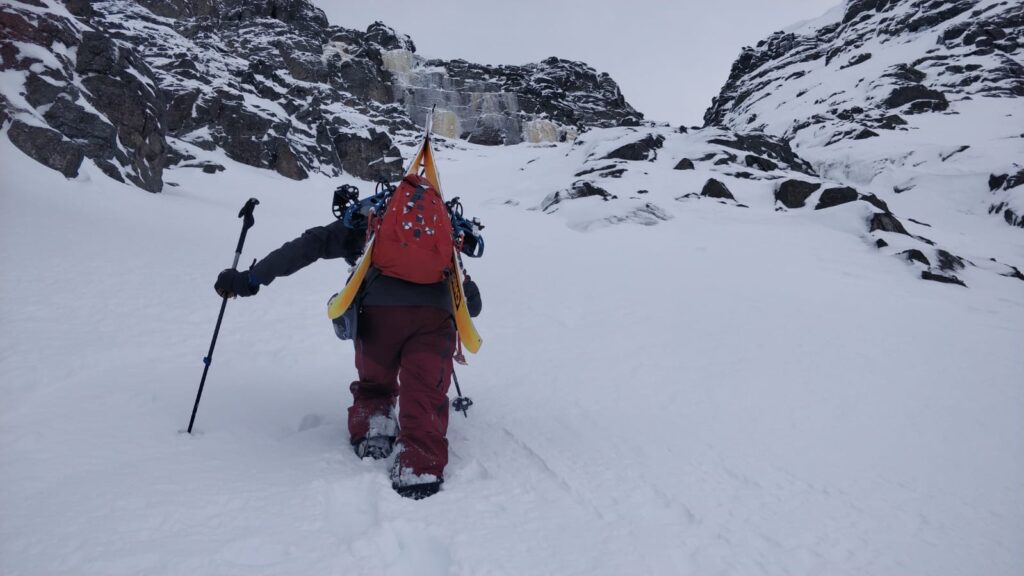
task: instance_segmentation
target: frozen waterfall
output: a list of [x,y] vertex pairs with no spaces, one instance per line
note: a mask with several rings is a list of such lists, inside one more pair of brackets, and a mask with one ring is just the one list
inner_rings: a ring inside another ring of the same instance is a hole
[[570,130],[550,120],[523,113],[515,93],[505,91],[500,83],[487,80],[465,80],[451,77],[443,66],[425,66],[424,60],[410,51],[401,49],[381,52],[384,67],[394,78],[394,100],[403,104],[410,118],[417,124],[423,126],[430,110],[435,109],[433,124],[435,133],[450,138],[461,138],[472,142],[491,145],[515,144],[525,141],[533,143],[558,141],[575,135],[575,130]]

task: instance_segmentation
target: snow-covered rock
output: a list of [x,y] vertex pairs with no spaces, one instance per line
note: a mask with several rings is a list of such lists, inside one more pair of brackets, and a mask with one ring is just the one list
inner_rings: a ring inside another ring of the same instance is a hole
[[363,179],[394,178],[402,172],[402,157],[396,144],[413,139],[435,105],[435,125],[442,135],[487,144],[568,140],[587,127],[636,123],[643,117],[626,103],[614,81],[581,63],[555,59],[519,67],[490,67],[459,61],[423,60],[411,39],[378,22],[363,32],[330,25],[322,11],[306,0],[275,0],[256,4],[239,0],[98,1],[19,0],[4,6],[0,41],[0,122],[12,122],[11,141],[29,156],[73,178],[86,158],[111,177],[155,192],[163,189],[162,172],[169,165],[205,166],[204,153],[219,149],[238,162],[272,170],[295,180],[314,172],[336,175],[344,172]]
[[729,80],[705,115],[706,124],[746,132],[763,132],[790,139],[794,148],[812,163],[820,174],[870,188],[877,193],[959,195],[958,208],[973,213],[996,214],[1011,225],[1024,227],[1024,189],[1018,189],[1008,178],[1024,169],[1024,5],[1000,0],[850,0],[822,17],[774,34],[753,48],[745,48],[733,66]]

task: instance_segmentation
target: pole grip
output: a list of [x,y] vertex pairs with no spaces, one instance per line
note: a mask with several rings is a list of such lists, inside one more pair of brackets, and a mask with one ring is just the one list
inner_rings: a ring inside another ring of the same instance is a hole
[[242,229],[236,249],[236,267],[237,265],[237,256],[241,254],[248,230],[254,225],[254,218],[253,213],[255,208],[260,202],[255,198],[250,198],[245,204],[239,212],[238,217],[243,219],[243,224]]

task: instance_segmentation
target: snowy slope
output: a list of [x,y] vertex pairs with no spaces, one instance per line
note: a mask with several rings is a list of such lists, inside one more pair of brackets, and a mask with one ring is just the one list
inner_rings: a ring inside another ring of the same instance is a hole
[[[346,273],[343,263],[322,262],[229,306],[193,437],[183,436],[219,303],[210,286],[219,270],[229,265],[239,228],[238,209],[250,195],[261,199],[242,262],[259,257],[309,227],[328,222],[331,190],[344,181],[314,176],[303,183],[217,157],[228,170],[211,176],[183,168],[164,172],[172,186],[157,196],[116,184],[88,165],[74,182],[29,160],[0,136],[0,396],[0,573],[7,575],[230,574],[686,574],[1015,575],[1024,570],[1024,387],[1024,283],[995,274],[973,274],[969,289],[918,280],[903,261],[880,257],[863,236],[861,205],[775,214],[770,182],[722,177],[747,209],[705,198],[674,198],[700,189],[710,170],[674,171],[664,164],[709,151],[705,138],[677,135],[651,164],[633,164],[621,179],[590,176],[620,198],[580,197],[543,211],[544,200],[613,146],[596,135],[575,146],[487,148],[461,143],[438,150],[443,186],[486,224],[487,255],[469,269],[484,291],[483,350],[458,372],[464,389],[476,402],[468,418],[452,417],[452,458],[443,492],[423,502],[403,501],[388,486],[385,463],[359,461],[348,447],[343,414],[353,373],[351,345],[334,340],[324,306]],[[1024,243],[1004,225],[973,240],[1010,263],[1024,262]],[[660,208],[656,226],[602,220],[649,201]]]

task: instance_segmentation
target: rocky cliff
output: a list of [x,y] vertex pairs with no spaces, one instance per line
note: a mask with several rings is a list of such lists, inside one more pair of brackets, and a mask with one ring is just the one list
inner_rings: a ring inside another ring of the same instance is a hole
[[[1024,5],[1006,0],[849,0],[821,17],[774,34],[740,54],[723,89],[707,111],[704,128],[685,130],[646,123],[638,128],[595,129],[577,139],[568,154],[562,184],[538,201],[534,208],[566,218],[570,226],[581,230],[626,222],[655,226],[681,212],[714,204],[815,222],[859,237],[869,249],[902,262],[912,274],[926,280],[957,285],[987,284],[994,273],[1013,282],[1023,281],[1019,234],[1024,218]],[[523,165],[524,172],[537,181],[551,166]]]
[[418,56],[412,39],[376,22],[363,32],[333,25],[307,0],[244,1],[240,0],[67,0],[11,0],[0,11],[0,123],[13,143],[32,158],[73,178],[84,161],[94,162],[107,176],[155,192],[163,188],[162,169],[174,165],[219,171],[218,164],[197,160],[197,151],[221,149],[232,161],[275,170],[288,178],[303,179],[311,172],[346,173],[362,178],[393,177],[402,171],[403,161],[395,142],[414,138],[432,108],[440,134],[484,144],[569,140],[586,128],[637,124],[643,118],[625,100],[613,80],[581,63],[552,58],[532,65],[489,67],[462,61],[427,60]]
[[730,78],[705,114],[706,125],[745,131],[764,132],[789,139],[795,149],[822,173],[899,194],[928,194],[955,178],[968,199],[962,209],[986,211],[1014,226],[1024,227],[1024,76],[1024,3],[1006,0],[850,0],[820,18],[778,33],[743,51],[732,67]]

